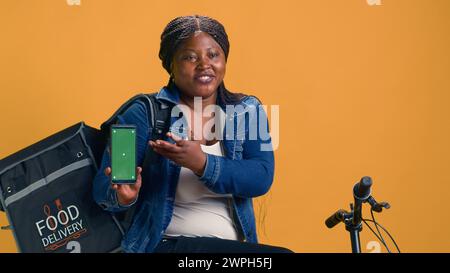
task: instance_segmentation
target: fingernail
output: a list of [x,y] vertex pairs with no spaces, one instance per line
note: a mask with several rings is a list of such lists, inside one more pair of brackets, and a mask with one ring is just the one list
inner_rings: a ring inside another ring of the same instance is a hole
[[158,139],[156,142],[159,146],[160,142]]

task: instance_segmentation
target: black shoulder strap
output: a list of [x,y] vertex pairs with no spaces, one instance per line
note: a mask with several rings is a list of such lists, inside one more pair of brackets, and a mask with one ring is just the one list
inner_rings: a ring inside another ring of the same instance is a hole
[[[120,106],[108,120],[101,124],[101,130],[105,138],[105,139],[109,138],[109,129],[113,124],[117,123],[118,116],[124,113],[133,104],[138,101],[142,101],[145,105],[147,110],[149,125],[152,130],[148,132],[150,140],[154,140],[163,138],[169,129],[170,125],[170,114],[172,106],[161,101],[156,98],[157,93],[141,94],[136,95]],[[151,160],[154,162],[154,159]]]
[[[163,127],[169,119],[170,112],[171,108],[169,105],[161,101],[156,98],[156,93],[152,93],[144,95],[148,98],[150,105],[149,109],[149,116],[152,116],[152,119],[149,119],[149,122],[151,122],[152,127],[156,127],[160,129],[163,129]],[[158,131],[159,134],[162,131]]]
[[[103,133],[107,136],[108,136],[110,126],[116,123],[117,123],[117,119],[118,115],[125,113],[128,108],[136,102],[138,101],[142,101],[146,106],[148,112],[149,118],[150,118],[150,111],[149,109],[153,107],[149,97],[151,97],[155,96],[155,93],[147,94],[142,94],[142,93],[134,96],[127,101],[118,108],[112,115],[109,119],[102,123],[100,128]],[[149,120],[150,123],[150,119]]]
[[[153,141],[160,139],[164,139],[166,134],[170,127],[170,115],[172,107],[156,98],[155,94],[148,94],[150,105],[148,109],[149,122],[152,129],[149,133],[149,139]],[[144,159],[143,168],[149,164],[153,164],[157,163],[159,159],[159,155],[154,152],[148,145]]]

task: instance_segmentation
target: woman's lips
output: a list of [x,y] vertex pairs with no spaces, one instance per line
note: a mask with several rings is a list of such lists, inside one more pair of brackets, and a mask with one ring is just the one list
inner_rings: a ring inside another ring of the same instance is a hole
[[195,77],[195,81],[201,84],[207,84],[211,83],[214,79],[215,77],[211,75],[203,75],[201,76]]

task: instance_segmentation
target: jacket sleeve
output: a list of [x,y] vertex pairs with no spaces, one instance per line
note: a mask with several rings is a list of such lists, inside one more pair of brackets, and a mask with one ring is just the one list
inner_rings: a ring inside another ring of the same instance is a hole
[[[119,205],[116,192],[113,188],[112,190],[110,177],[105,175],[104,171],[106,167],[111,167],[110,150],[110,144],[108,140],[102,159],[101,165],[93,181],[93,196],[95,201],[104,209],[108,211],[115,212],[124,211],[135,203],[125,206]],[[118,116],[118,124],[132,124],[136,125],[137,137],[137,165],[142,167],[142,164],[147,146],[148,138],[148,121],[146,108],[144,103],[140,102],[136,102],[127,109],[123,114]]]
[[[245,119],[246,124],[245,137],[242,143],[242,160],[234,160],[229,158],[207,154],[207,160],[204,172],[200,179],[209,188],[214,192],[224,194],[232,194],[236,196],[248,198],[256,197],[265,194],[270,188],[272,184],[274,175],[274,156],[271,139],[268,130],[268,122],[267,115],[257,99],[255,98],[251,100],[256,110],[256,115],[248,115]],[[257,129],[257,137],[250,138],[249,128]],[[260,132],[260,128],[261,122],[265,123],[266,133],[264,137]],[[240,140],[235,140],[235,149],[240,149],[239,145],[236,145]]]

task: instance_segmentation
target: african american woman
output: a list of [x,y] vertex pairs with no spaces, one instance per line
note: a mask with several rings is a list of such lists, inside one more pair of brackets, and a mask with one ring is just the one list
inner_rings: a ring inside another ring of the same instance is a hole
[[[157,93],[156,99],[182,112],[182,119],[172,118],[169,131],[164,139],[149,141],[150,125],[146,105],[138,101],[118,118],[120,124],[135,124],[137,128],[137,179],[135,184],[125,185],[111,184],[110,176],[111,172],[109,151],[105,149],[100,170],[95,177],[93,192],[95,200],[106,210],[113,212],[122,212],[135,205],[133,220],[122,241],[122,249],[126,252],[206,252],[217,253],[223,252],[246,253],[291,253],[287,248],[258,244],[252,199],[268,192],[273,182],[274,170],[274,157],[270,137],[260,137],[261,120],[267,127],[267,118],[264,111],[255,111],[262,108],[260,102],[256,97],[228,91],[223,83],[230,45],[223,25],[216,20],[208,17],[195,15],[175,18],[166,27],[161,36],[159,56],[163,66],[170,76],[168,84]],[[159,163],[143,171],[142,165],[148,144],[160,156]],[[204,113],[206,109],[213,109],[209,115]],[[251,131],[256,127],[256,134]],[[143,176],[150,178],[144,181]]]

